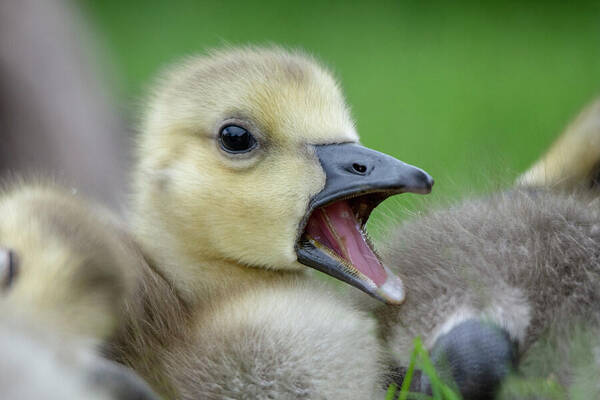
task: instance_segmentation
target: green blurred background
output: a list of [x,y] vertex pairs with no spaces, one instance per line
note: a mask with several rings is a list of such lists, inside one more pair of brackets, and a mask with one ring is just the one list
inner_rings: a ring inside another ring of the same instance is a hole
[[576,113],[600,91],[600,1],[580,2],[528,2],[392,1],[298,1],[171,1],[79,0],[89,21],[109,55],[109,59],[116,72],[122,108],[133,114],[147,84],[160,67],[182,56],[225,44],[277,44],[304,49],[326,62],[340,78],[353,111],[363,143],[426,169],[436,178],[433,198],[453,198],[462,193],[480,192],[510,181],[531,164]]

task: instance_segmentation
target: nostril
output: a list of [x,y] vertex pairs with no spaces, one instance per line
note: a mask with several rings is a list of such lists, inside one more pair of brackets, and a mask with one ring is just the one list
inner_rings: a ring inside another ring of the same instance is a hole
[[362,174],[366,173],[367,169],[368,168],[364,165],[356,163],[353,163],[352,166],[353,170],[358,173],[361,174]]

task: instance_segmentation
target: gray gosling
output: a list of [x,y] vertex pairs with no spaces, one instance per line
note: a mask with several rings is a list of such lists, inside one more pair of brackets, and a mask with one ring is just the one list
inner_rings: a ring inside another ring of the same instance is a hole
[[132,226],[152,267],[138,297],[130,306],[132,319],[117,346],[116,358],[134,368],[167,397],[182,399],[300,399],[363,399],[375,397],[381,385],[381,354],[373,319],[306,273],[310,266],[346,282],[383,301],[398,304],[405,298],[402,282],[379,260],[363,229],[371,210],[389,195],[406,192],[428,193],[434,181],[424,171],[358,144],[358,136],[337,82],[312,57],[276,48],[242,48],[214,52],[206,56],[192,57],[165,72],[153,91],[138,142],[132,210]]
[[124,299],[135,287],[136,264],[140,257],[122,228],[108,214],[59,188],[49,184],[31,184],[19,181],[7,186],[0,195],[0,313],[0,398],[25,400],[44,398],[51,399],[158,400],[147,385],[130,370],[106,359],[101,354],[102,348],[116,331],[123,318]]
[[[583,112],[558,140],[548,153],[520,178],[518,186],[508,191],[468,200],[444,210],[433,211],[423,217],[401,224],[381,247],[384,262],[398,274],[410,289],[405,304],[397,308],[374,305],[375,313],[382,328],[382,336],[402,371],[407,367],[415,336],[421,337],[444,377],[456,384],[464,399],[521,398],[555,398],[543,390],[553,390],[560,395],[583,399],[600,398],[600,199],[593,183],[600,160],[600,102],[597,101]],[[429,379],[424,376],[412,386],[414,390],[431,391]],[[521,376],[508,375],[517,371]]]

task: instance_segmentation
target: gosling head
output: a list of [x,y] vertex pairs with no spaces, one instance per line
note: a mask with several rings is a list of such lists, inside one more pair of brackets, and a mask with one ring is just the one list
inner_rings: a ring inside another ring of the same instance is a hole
[[129,289],[133,290],[133,274],[135,257],[122,232],[111,225],[109,215],[105,215],[71,195],[46,185],[18,185],[0,196],[0,296],[0,304],[13,312],[57,328],[63,332],[89,338],[93,340],[102,340],[108,337],[118,325],[122,310],[122,300]]
[[198,266],[197,260],[227,260],[243,266],[283,270],[297,270],[310,266],[349,283],[385,302],[400,303],[405,298],[402,283],[380,260],[364,233],[365,224],[373,208],[388,196],[405,192],[428,193],[434,181],[424,171],[361,145],[346,103],[337,83],[327,71],[310,57],[276,48],[245,48],[222,51],[190,59],[167,72],[154,91],[139,140],[134,203],[134,221],[138,233],[153,257],[180,288],[190,291],[203,272]]

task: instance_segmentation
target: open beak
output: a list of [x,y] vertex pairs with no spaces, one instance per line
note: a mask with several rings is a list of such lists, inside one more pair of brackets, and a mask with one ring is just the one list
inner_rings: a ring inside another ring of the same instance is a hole
[[354,143],[315,145],[316,152],[326,176],[325,188],[311,199],[308,211],[300,226],[300,233],[296,248],[299,262],[328,274],[352,285],[388,304],[401,304],[406,296],[401,279],[395,275],[381,262],[365,232],[365,225],[372,210],[390,195],[408,192],[425,194],[430,192],[434,182],[428,174],[419,168],[409,165],[390,156]]

